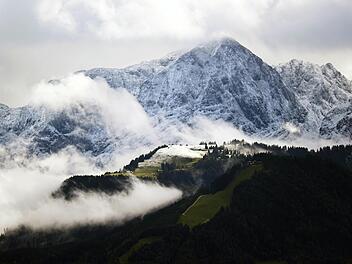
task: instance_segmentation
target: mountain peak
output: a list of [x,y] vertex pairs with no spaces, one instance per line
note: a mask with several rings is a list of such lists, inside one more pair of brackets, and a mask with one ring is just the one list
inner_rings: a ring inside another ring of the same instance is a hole
[[10,108],[6,105],[1,103],[0,103],[0,110],[5,110]]
[[336,68],[332,63],[327,63],[321,66],[323,72],[327,74],[328,73],[336,75],[336,74],[341,75],[342,75]]
[[242,45],[240,43],[233,39],[228,37],[221,37],[223,38],[214,39],[214,40],[202,43],[192,50],[197,49],[204,49],[211,53],[212,53],[216,52],[219,48],[224,47],[242,47]]
[[203,43],[204,46],[216,46],[225,45],[236,46],[240,45],[238,41],[229,37],[223,37],[215,39],[214,39],[210,41],[206,42]]
[[330,63],[326,63],[324,66],[331,69],[335,69],[335,68],[332,63],[328,62]]
[[309,62],[299,59],[291,59],[289,62],[282,64],[279,65],[279,67],[285,66],[284,67],[288,66],[292,68],[310,68],[319,67],[319,65]]
[[292,59],[288,62],[283,64],[278,65],[277,69],[285,67],[289,67],[292,69],[303,69],[305,70],[310,69],[314,70],[313,69],[317,72],[321,72],[325,74],[337,75],[342,75],[336,68],[332,63],[327,63],[320,66],[320,65],[313,63],[301,60],[296,59]]

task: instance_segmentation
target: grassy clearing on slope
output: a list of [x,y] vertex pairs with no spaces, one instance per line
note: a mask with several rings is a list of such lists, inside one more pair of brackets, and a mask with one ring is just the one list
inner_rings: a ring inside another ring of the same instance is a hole
[[129,172],[107,172],[103,175],[106,176],[123,176],[128,177],[133,176],[133,174]]
[[157,177],[158,173],[160,169],[160,167],[154,166],[149,166],[147,167],[139,167],[134,171],[132,173],[134,176],[139,177],[150,177],[154,178]]
[[146,238],[140,239],[137,243],[132,246],[126,253],[119,258],[120,263],[125,264],[129,263],[129,261],[128,260],[133,253],[136,252],[144,246],[144,245],[153,243],[154,242],[160,239],[159,237],[148,237]]
[[129,177],[133,176],[138,177],[149,177],[156,178],[161,170],[161,162],[171,163],[175,165],[175,170],[188,170],[192,169],[195,165],[200,159],[201,158],[170,157],[172,158],[167,159],[164,161],[160,161],[160,163],[156,163],[151,166],[150,165],[146,166],[141,166],[137,168],[133,171],[132,172],[128,171],[116,172],[109,172],[105,173],[105,175],[110,176],[124,176]]
[[231,201],[232,194],[234,189],[244,181],[250,179],[255,172],[262,169],[262,165],[256,164],[248,167],[241,171],[234,179],[225,189],[214,194],[209,194],[200,196],[181,216],[179,220],[179,223],[193,227],[204,223],[208,221],[215,216],[218,211],[223,207],[228,207]]
[[196,158],[178,157],[172,157],[171,159],[166,162],[169,163],[174,164],[177,170],[179,170],[192,169],[196,163],[200,160],[201,160],[200,158]]
[[132,172],[128,171],[124,172],[109,172],[105,173],[105,175],[110,176],[116,176],[135,177],[153,177],[151,178],[157,177],[159,170],[160,172],[160,167],[154,166],[144,166],[146,167],[141,167]]

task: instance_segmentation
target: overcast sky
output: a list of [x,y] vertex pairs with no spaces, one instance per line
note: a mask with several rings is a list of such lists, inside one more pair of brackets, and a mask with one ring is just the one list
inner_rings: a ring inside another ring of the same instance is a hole
[[21,105],[27,102],[31,87],[40,80],[60,77],[77,70],[95,67],[120,67],[146,60],[160,57],[175,50],[186,49],[206,40],[223,36],[232,37],[247,47],[270,64],[275,64],[285,62],[292,58],[302,59],[320,64],[331,62],[346,76],[352,79],[352,0],[346,0],[127,0],[0,0],[0,102],[13,106]]

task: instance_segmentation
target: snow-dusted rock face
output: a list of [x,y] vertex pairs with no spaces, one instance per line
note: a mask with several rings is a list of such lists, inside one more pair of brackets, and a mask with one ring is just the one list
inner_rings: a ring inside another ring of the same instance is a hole
[[232,123],[237,127],[248,133],[266,136],[281,133],[284,122],[293,121],[300,123],[304,121],[306,113],[296,99],[294,93],[287,89],[276,70],[268,65],[255,55],[235,41],[230,39],[222,39],[195,48],[189,51],[170,58],[143,64],[119,70],[93,69],[85,73],[92,78],[103,77],[113,87],[123,86],[136,96],[148,114],[152,116],[173,121],[175,120],[187,123],[193,116],[202,115],[214,119],[223,119]]
[[[308,135],[312,138],[324,138],[329,139],[352,138],[352,84],[330,64],[321,66],[294,60],[274,68],[264,62],[250,51],[232,39],[222,39],[196,47],[189,51],[171,55],[161,59],[143,63],[122,69],[110,69],[98,68],[81,72],[92,79],[104,78],[112,89],[125,88],[136,97],[148,115],[155,121],[154,125],[166,128],[171,124],[188,123],[196,116],[205,116],[211,119],[222,119],[229,122],[249,135],[261,137],[277,137],[282,139]],[[130,136],[131,131],[122,130],[112,134],[102,117],[98,106],[78,103],[59,111],[44,107],[31,105],[18,108],[10,108],[0,103],[0,146],[21,139],[29,142],[29,149],[35,153],[52,153],[71,145],[83,152],[96,156],[112,153],[120,147],[148,141],[147,137],[143,137],[143,133]],[[52,81],[51,85],[60,84],[60,81]],[[119,105],[111,104],[111,107],[118,109]]]
[[[350,81],[338,71],[329,63],[321,66],[306,62],[296,60],[292,60],[286,64],[283,64],[276,67],[282,78],[284,83],[290,90],[294,92],[298,100],[303,106],[308,113],[306,119],[302,128],[305,132],[318,134],[325,138],[336,138],[340,137],[339,131],[342,132],[342,121],[344,129],[343,135],[346,136],[352,127],[352,123],[349,123],[346,119],[348,114],[347,110],[351,104],[352,94],[352,86]],[[350,132],[349,137],[352,136]],[[350,127],[349,129],[345,126]]]
[[136,96],[140,93],[140,88],[144,82],[151,79],[159,72],[163,70],[178,57],[176,54],[169,55],[159,60],[155,60],[127,67],[123,69],[105,68],[95,68],[87,71],[83,70],[78,72],[82,72],[93,79],[98,78],[102,78],[113,88],[124,88],[128,89],[130,93]]
[[[143,132],[137,134],[126,128],[122,128],[117,132],[106,123],[98,106],[94,105],[88,105],[76,104],[68,107],[63,110],[54,110],[45,106],[28,106],[16,108],[0,107],[0,148],[5,147],[7,155],[32,155],[39,156],[58,152],[65,149],[74,147],[74,149],[88,157],[98,166],[103,166],[108,164],[118,155],[127,151],[132,151],[143,146],[155,146],[149,135],[144,136]],[[0,167],[3,165],[0,158]]]
[[332,110],[326,115],[322,121],[322,124],[319,132],[321,136],[327,139],[338,139],[343,137],[349,141],[352,139],[352,102],[348,105],[344,105],[337,107]]
[[21,139],[22,143],[28,143],[29,150],[37,154],[42,153],[49,153],[56,152],[68,146],[74,146],[79,150],[83,152],[89,152],[95,155],[102,153],[113,143],[109,134],[98,111],[92,107],[80,108],[83,106],[73,106],[62,111],[54,111],[43,106],[40,107],[28,106],[16,108],[0,108],[0,118],[1,122],[0,131],[0,143],[7,143],[15,142],[17,139]]

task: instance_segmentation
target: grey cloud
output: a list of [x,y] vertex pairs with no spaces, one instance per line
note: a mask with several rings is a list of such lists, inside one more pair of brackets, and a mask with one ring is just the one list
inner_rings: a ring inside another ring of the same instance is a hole
[[306,49],[310,50],[315,49],[327,50],[346,49],[351,49],[352,45],[352,14],[351,16],[352,5],[352,1],[336,0],[319,0],[312,0],[301,3],[297,3],[290,1],[284,1],[278,2],[263,15],[262,20],[263,22],[259,28],[258,32],[263,39],[265,41],[271,45],[285,47],[292,46],[298,49]]
[[[190,47],[210,38],[226,35],[234,38],[249,48],[269,63],[274,64],[294,58],[302,59],[318,63],[333,62],[347,77],[352,77],[352,17],[350,13],[352,2],[348,0],[248,0],[171,0],[167,2],[160,0],[135,0],[131,1],[81,0],[64,1],[60,0],[35,0],[31,1],[11,0],[0,0],[0,102],[15,105],[24,104],[29,93],[29,87],[41,80],[64,75],[77,70],[95,67],[119,67],[162,56],[171,51]],[[49,8],[40,8],[43,3]]]

